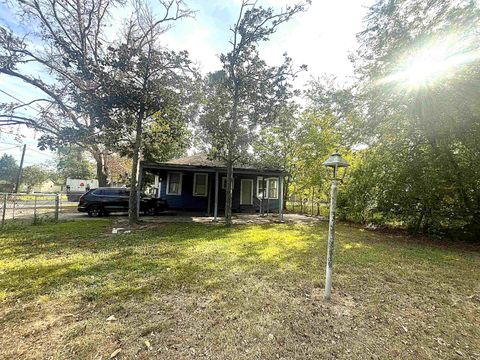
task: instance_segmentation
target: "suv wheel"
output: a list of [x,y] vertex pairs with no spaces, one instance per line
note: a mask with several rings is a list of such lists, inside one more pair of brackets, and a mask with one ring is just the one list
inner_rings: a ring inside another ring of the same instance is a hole
[[88,210],[88,215],[91,217],[100,217],[103,213],[102,209],[98,206],[94,205],[95,206],[91,206]]

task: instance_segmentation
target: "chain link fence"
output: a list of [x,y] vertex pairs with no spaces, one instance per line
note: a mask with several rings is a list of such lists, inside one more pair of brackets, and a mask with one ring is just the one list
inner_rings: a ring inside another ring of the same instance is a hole
[[44,194],[0,193],[0,213],[1,219],[0,226],[3,227],[10,223],[24,221],[22,222],[37,223],[44,221],[57,221],[68,217],[68,215],[76,212],[77,202],[68,201],[67,195],[63,193],[55,194]]
[[299,198],[292,197],[286,201],[286,208],[289,213],[293,213],[312,216],[318,216],[329,217],[329,203],[325,201],[317,200],[313,200],[305,198]]

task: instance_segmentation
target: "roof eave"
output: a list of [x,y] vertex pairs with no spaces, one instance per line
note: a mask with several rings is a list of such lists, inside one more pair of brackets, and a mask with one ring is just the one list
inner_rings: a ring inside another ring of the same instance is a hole
[[[200,165],[178,164],[166,163],[144,162],[142,161],[140,165],[143,169],[147,168],[159,170],[200,170],[210,172],[223,171],[227,170],[226,166],[212,166]],[[269,169],[247,168],[242,168],[234,167],[234,172],[239,173],[269,174],[288,175],[286,171],[279,169]]]

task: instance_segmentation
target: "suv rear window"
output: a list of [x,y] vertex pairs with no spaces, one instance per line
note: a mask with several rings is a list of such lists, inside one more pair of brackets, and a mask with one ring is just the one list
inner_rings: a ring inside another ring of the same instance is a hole
[[116,196],[129,196],[129,190],[127,189],[117,189],[111,188],[113,189],[99,189],[94,192],[95,195]]

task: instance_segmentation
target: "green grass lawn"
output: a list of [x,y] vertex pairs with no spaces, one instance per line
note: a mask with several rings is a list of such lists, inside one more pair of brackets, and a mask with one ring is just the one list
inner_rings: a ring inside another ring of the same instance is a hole
[[0,359],[106,359],[119,348],[118,358],[193,359],[366,359],[476,359],[480,358],[480,255],[476,249],[407,238],[399,235],[376,233],[345,225],[338,226],[333,284],[334,297],[329,304],[322,300],[325,261],[327,224],[306,225],[247,225],[226,229],[220,225],[188,224],[159,225],[137,230],[127,235],[111,235],[111,220],[103,219],[11,228],[0,233]]

